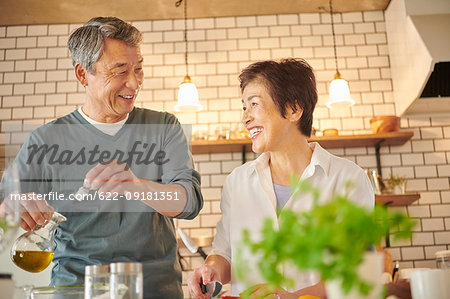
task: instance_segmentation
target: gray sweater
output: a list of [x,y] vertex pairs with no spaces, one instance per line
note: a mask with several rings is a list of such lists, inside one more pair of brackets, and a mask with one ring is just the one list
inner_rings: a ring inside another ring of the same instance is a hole
[[[197,216],[203,205],[203,201],[200,189],[200,176],[193,168],[192,157],[182,128],[175,116],[171,114],[136,108],[130,114],[126,124],[113,136],[105,134],[90,124],[76,111],[38,128],[29,135],[16,158],[19,168],[22,185],[22,192],[34,192],[47,195],[47,202],[69,219],[60,224],[55,235],[55,250],[51,285],[69,285],[84,284],[84,266],[94,264],[107,264],[113,262],[143,262],[145,298],[182,298],[180,265],[177,259],[177,245],[173,220],[156,212],[146,205],[133,199],[138,197],[161,198],[162,194],[137,194],[129,193],[126,197],[111,193],[108,200],[91,191],[87,200],[74,200],[70,197],[83,183],[84,176],[89,170],[100,162],[105,162],[113,158],[125,162],[138,178],[150,180],[165,184],[179,183],[186,189],[188,200],[185,210],[175,218],[192,219]],[[65,200],[54,200],[61,197]]]

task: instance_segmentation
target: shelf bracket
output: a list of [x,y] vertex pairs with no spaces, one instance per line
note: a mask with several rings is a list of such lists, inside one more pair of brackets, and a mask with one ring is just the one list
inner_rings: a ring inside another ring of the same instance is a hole
[[380,154],[380,149],[382,145],[385,141],[385,139],[383,139],[376,143],[375,146],[376,161],[377,167],[377,171],[379,176],[382,177],[381,163]]
[[[390,228],[386,234],[385,239],[385,246],[386,248],[390,248],[391,244],[390,246]],[[390,204],[391,205],[394,202],[392,201],[388,202],[384,205],[384,207],[386,210]]]

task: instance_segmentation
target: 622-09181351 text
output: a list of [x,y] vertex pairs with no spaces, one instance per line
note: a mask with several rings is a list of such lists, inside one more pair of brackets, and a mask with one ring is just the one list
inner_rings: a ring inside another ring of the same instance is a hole
[[167,200],[167,201],[174,200],[179,200],[178,196],[178,192],[125,192],[125,198],[128,200],[155,200],[153,201],[162,200],[160,201]]

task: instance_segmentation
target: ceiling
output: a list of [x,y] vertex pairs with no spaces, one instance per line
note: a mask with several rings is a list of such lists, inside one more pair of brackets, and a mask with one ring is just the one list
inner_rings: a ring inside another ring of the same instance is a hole
[[[34,0],[0,0],[0,25],[47,24],[83,23],[95,16],[116,16],[128,21],[167,19],[175,19],[182,18],[183,12],[181,8],[174,7],[176,0],[54,0],[38,1]],[[188,7],[188,18],[220,17],[231,16],[261,15],[278,14],[307,13],[328,11],[329,4],[328,0],[193,0],[189,0]],[[333,11],[340,12],[385,10],[391,0],[333,0]]]

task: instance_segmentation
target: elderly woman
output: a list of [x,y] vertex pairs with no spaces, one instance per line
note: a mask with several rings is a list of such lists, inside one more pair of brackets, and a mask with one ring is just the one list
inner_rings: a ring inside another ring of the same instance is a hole
[[[307,138],[311,135],[314,108],[317,102],[317,94],[314,72],[305,60],[297,59],[287,59],[279,62],[273,61],[266,61],[254,63],[243,70],[239,77],[241,84],[243,112],[242,122],[250,133],[253,151],[261,155],[255,160],[238,167],[228,176],[224,185],[221,204],[222,218],[218,224],[212,250],[202,267],[196,269],[188,281],[190,293],[196,298],[206,298],[201,291],[200,285],[216,280],[226,283],[231,282],[231,294],[236,296],[244,290],[244,286],[233,278],[231,269],[236,261],[237,244],[242,239],[242,230],[247,229],[254,237],[259,235],[263,219],[270,218],[278,224],[277,210],[287,208],[302,211],[308,210],[312,205],[312,198],[307,194],[293,200],[290,194],[290,177],[295,175],[321,189],[320,203],[330,200],[332,194],[344,192],[347,181],[352,181],[355,187],[349,191],[349,197],[354,201],[369,208],[374,206],[374,194],[369,181],[363,170],[351,161],[334,156],[325,150],[317,143],[308,143]],[[286,290],[282,289],[270,290],[258,276],[257,272],[249,269],[248,274],[256,283],[253,289],[252,297],[277,298],[297,298],[301,295],[308,294],[322,297],[326,295],[323,285],[315,273],[301,273],[295,275],[296,285],[294,289]],[[285,274],[292,274],[293,268],[286,267]]]

